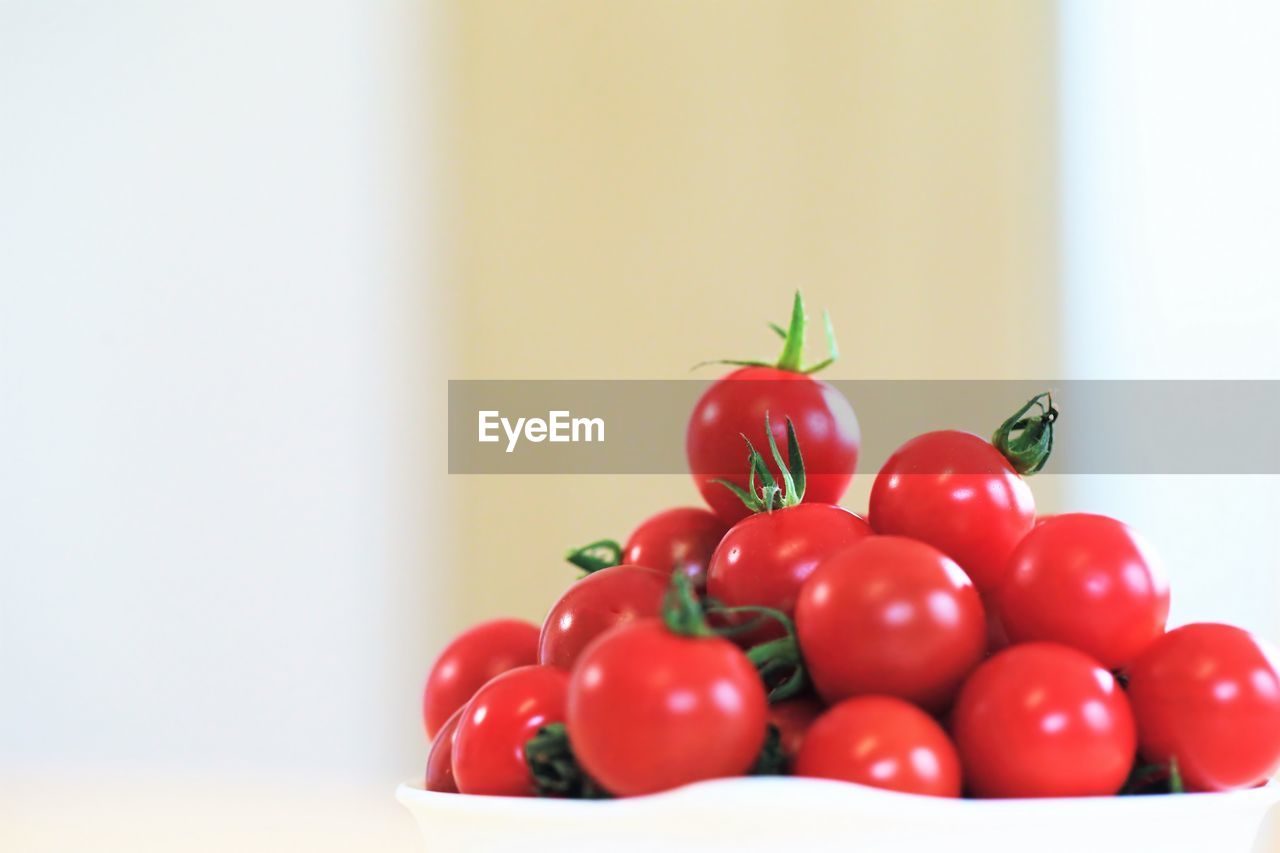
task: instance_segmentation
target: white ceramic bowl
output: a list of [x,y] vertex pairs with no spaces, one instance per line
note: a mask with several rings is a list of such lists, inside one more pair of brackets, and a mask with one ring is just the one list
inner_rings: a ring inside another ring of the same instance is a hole
[[1280,853],[1280,787],[1274,782],[1260,789],[1226,794],[1023,800],[950,800],[901,794],[845,783],[800,778],[750,777],[705,782],[651,796],[605,801],[583,801],[471,796],[426,792],[419,782],[406,782],[397,789],[397,798],[413,813],[430,853],[490,853],[497,850],[530,853],[654,853],[713,853],[854,851],[944,853]]

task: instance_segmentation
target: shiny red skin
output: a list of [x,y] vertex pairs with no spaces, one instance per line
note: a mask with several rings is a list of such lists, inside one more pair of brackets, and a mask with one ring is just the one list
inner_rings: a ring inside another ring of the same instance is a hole
[[[872,535],[871,527],[858,516],[838,506],[803,503],[792,507],[751,515],[729,530],[712,556],[707,583],[707,595],[725,606],[767,606],[792,616],[801,587],[821,561],[833,553]],[[785,633],[775,621],[769,621],[757,629],[734,638],[746,646],[781,636]]]
[[812,725],[794,764],[794,775],[846,781],[906,793],[956,798],[961,794],[961,765],[954,746],[942,727],[931,717],[911,704],[892,697],[864,696],[846,700],[832,707]]
[[615,627],[644,618],[654,618],[660,614],[670,575],[654,569],[641,566],[619,565],[589,574],[572,584],[553,606],[544,622],[539,640],[538,657],[541,664],[569,670],[584,648],[599,635]]
[[687,637],[674,634],[659,620],[644,620],[614,630],[596,640],[583,654],[570,676],[567,731],[577,759],[588,774],[615,795],[634,796],[665,790],[701,780],[746,774],[759,754],[765,738],[767,702],[762,682],[746,655],[732,643],[719,637]]
[[816,698],[809,696],[803,696],[770,704],[767,713],[767,721],[779,730],[781,751],[790,759],[794,759],[801,747],[808,731],[813,723],[825,710],[825,706]]
[[873,536],[824,558],[801,589],[796,608],[796,630],[808,671],[818,693],[830,704],[861,694],[880,694],[904,699],[936,714],[945,710],[969,673],[981,662],[986,649],[987,624],[980,596],[968,577],[954,561],[930,545],[896,536]]
[[525,745],[542,726],[565,721],[568,674],[556,668],[534,665],[515,668],[498,676],[483,686],[466,706],[458,723],[453,743],[452,765],[455,782],[460,793],[505,796],[533,796],[535,792],[532,778],[525,760]]
[[745,489],[748,481],[747,451],[742,436],[747,436],[755,448],[764,455],[776,477],[779,473],[770,457],[763,424],[768,413],[776,443],[786,459],[787,438],[786,418],[793,420],[807,472],[806,502],[836,504],[847,490],[857,464],[861,439],[857,419],[847,399],[836,388],[811,376],[770,367],[743,367],[714,382],[696,402],[686,433],[686,450],[689,466],[700,493],[715,513],[730,525],[750,514],[737,496],[714,480],[723,478]]
[[670,574],[674,571],[680,571],[690,578],[698,589],[704,588],[707,568],[712,554],[730,526],[714,513],[704,508],[682,507],[660,512],[641,522],[632,532],[623,547],[622,563],[645,566]]
[[1199,622],[1174,629],[1156,641],[1130,668],[1128,690],[1139,730],[1140,750],[1146,762],[1166,765],[1175,757],[1185,786],[1193,791],[1223,791],[1258,786],[1280,770],[1280,687],[1275,650],[1250,633],[1233,626]]
[[1170,588],[1161,564],[1146,543],[1123,523],[1104,516],[1076,513],[1053,516],[1037,525],[1014,550],[1008,572],[997,596],[999,617],[1012,643],[1032,641],[1058,642],[1082,650],[1110,670],[1121,668],[1133,660],[1164,632],[1170,605]]
[[513,619],[498,619],[477,624],[455,637],[445,648],[434,662],[427,679],[423,695],[423,718],[427,737],[432,739],[452,714],[466,703],[481,686],[500,673],[537,662],[539,628],[531,623]]
[[1113,675],[1077,649],[1050,643],[1031,643],[1011,647],[987,660],[971,675],[958,696],[951,717],[951,731],[963,765],[970,794],[985,798],[1101,796],[1117,794],[1133,766],[1136,749],[1135,724],[1128,700]]
[[452,764],[453,742],[458,723],[466,706],[455,711],[441,728],[431,744],[426,767],[425,780],[425,788],[429,791],[444,793],[459,793],[453,774]]
[[1002,581],[1011,552],[1035,524],[1035,506],[1030,487],[996,448],[983,438],[966,432],[947,430],[923,434],[906,442],[884,463],[872,486],[869,515],[877,533],[906,536],[928,543],[956,560],[982,592],[994,590]]

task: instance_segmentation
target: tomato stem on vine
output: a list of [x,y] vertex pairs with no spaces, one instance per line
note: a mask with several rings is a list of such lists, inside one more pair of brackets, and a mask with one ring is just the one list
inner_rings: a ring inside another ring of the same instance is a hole
[[694,593],[690,579],[681,572],[674,572],[663,602],[662,617],[667,628],[675,634],[688,637],[711,637],[716,635],[706,621],[702,607]]
[[[808,676],[800,651],[792,619],[783,612],[774,608],[759,606],[726,607],[718,605],[710,605],[706,612],[727,616],[752,614],[759,618],[778,622],[785,631],[785,636],[758,644],[747,650],[747,657],[757,669],[768,690],[768,698],[771,703],[793,698],[801,693],[808,685]],[[720,634],[728,636],[739,633],[749,627],[753,629],[758,626],[753,622],[749,626],[733,625],[720,629]]]
[[[1001,424],[992,437],[992,443],[1018,473],[1025,476],[1035,474],[1044,468],[1052,452],[1054,425],[1060,412],[1054,407],[1050,391],[1035,396]],[[1029,414],[1033,409],[1038,409],[1039,413]]]
[[604,539],[590,543],[579,548],[569,550],[566,554],[565,559],[572,564],[584,570],[584,574],[591,574],[602,569],[616,566],[621,563],[623,548],[616,540]]
[[574,755],[563,723],[554,723],[542,727],[525,745],[525,759],[534,783],[535,792],[540,796],[579,799],[603,799],[611,796],[581,768]]

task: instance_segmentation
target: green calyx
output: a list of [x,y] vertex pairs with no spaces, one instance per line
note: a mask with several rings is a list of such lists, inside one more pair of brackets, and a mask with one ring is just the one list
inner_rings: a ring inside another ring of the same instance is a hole
[[808,320],[801,292],[796,290],[790,322],[787,329],[770,322],[769,327],[783,339],[783,349],[777,361],[772,363],[758,360],[719,360],[702,364],[723,364],[739,366],[770,367],[802,374],[813,374],[833,364],[840,357],[833,327],[828,313],[824,310],[823,323],[827,346],[827,357],[812,365],[804,364],[803,357],[807,332]]
[[773,608],[758,606],[727,607],[713,605],[707,608],[707,612],[725,616],[750,616],[757,617],[746,623],[732,624],[720,630],[720,635],[731,636],[757,629],[763,622],[771,620],[781,624],[786,636],[755,645],[746,651],[746,656],[757,669],[768,692],[768,700],[773,703],[793,698],[805,690],[809,682],[792,619],[783,612]]
[[597,799],[610,798],[610,794],[586,774],[574,757],[564,723],[554,723],[542,727],[525,745],[525,759],[534,783],[534,789],[538,796],[577,799]]
[[674,572],[663,602],[661,614],[666,627],[675,634],[688,637],[713,637],[717,635],[707,623],[702,607],[693,591],[692,583],[686,574]]
[[768,776],[787,775],[789,771],[789,762],[786,754],[782,747],[781,734],[777,726],[767,723],[765,742],[755,762],[747,774],[754,776]]
[[[803,459],[793,422],[787,417],[788,460],[784,461],[773,435],[768,412],[765,416],[765,432],[772,457],[781,476],[782,484],[778,484],[767,463],[745,435],[741,436],[747,444],[749,473],[747,489],[721,478],[714,481],[730,489],[753,512],[767,512],[796,505],[802,501],[806,486],[806,477]],[[761,482],[757,486],[757,476]]]
[[566,553],[565,559],[572,564],[583,570],[588,575],[605,568],[616,566],[621,563],[623,550],[621,545],[614,540],[606,539],[593,542],[576,549],[572,549]]
[[1053,447],[1053,428],[1060,412],[1054,407],[1050,391],[1035,396],[1001,424],[992,437],[992,444],[1005,457],[1020,475],[1032,475],[1042,470],[1048,461]]
[[1139,764],[1134,767],[1119,794],[1124,795],[1180,794],[1186,793],[1185,786],[1176,757],[1171,757],[1167,764]]

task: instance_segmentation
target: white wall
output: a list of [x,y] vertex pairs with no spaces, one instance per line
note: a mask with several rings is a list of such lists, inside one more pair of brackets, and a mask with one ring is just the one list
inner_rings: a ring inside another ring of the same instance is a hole
[[432,471],[439,305],[427,290],[427,178],[430,87],[423,67],[429,31],[421,3],[328,2],[176,4],[137,0],[111,3],[0,3],[0,659],[6,699],[0,703],[0,763],[5,767],[62,764],[82,775],[94,768],[139,765],[373,779],[383,786],[420,769],[423,752],[416,705],[440,599],[427,549],[436,533],[427,485]]
[[[1061,4],[1064,309],[1067,372],[1074,378],[1280,378],[1280,117],[1275,94],[1280,75],[1280,7],[1273,3],[1146,0],[1122,3],[1085,0]],[[1124,517],[1148,534],[1163,552],[1174,576],[1174,622],[1208,619],[1231,621],[1280,636],[1280,477],[1079,478],[1070,503]],[[1247,413],[1188,411],[1187,418],[1247,417]]]

